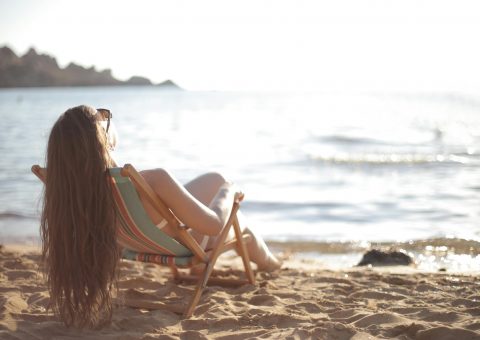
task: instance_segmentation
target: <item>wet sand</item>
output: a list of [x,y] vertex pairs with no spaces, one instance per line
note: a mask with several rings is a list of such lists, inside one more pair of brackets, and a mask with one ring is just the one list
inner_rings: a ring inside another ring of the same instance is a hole
[[[161,303],[172,306],[172,310],[187,302],[192,286],[177,285],[171,280],[169,270],[155,265],[124,261],[120,265],[119,293],[111,324],[99,330],[66,329],[48,309],[49,295],[38,266],[39,256],[38,248],[24,246],[5,246],[0,253],[0,339],[68,339],[73,338],[94,339],[205,339],[289,338],[294,339],[366,339],[385,338],[408,339],[480,339],[480,284],[477,273],[459,274],[422,272],[412,267],[354,268],[330,271],[313,259],[286,259],[283,270],[273,273],[257,273],[257,284],[231,288],[211,286],[206,289],[192,318],[185,319],[170,310],[165,310]],[[219,263],[219,275],[227,276],[238,273],[241,262],[226,254]],[[228,269],[233,262],[233,270]]]

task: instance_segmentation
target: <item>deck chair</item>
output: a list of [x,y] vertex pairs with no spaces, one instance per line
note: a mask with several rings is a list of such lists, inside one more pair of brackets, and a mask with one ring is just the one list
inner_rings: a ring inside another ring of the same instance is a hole
[[[234,201],[232,211],[226,224],[220,233],[213,248],[206,252],[191,235],[187,229],[164,203],[132,165],[127,164],[123,167],[109,169],[111,177],[113,193],[120,222],[120,226],[117,232],[117,241],[123,248],[122,257],[126,259],[154,263],[170,267],[175,281],[196,281],[196,285],[189,303],[183,311],[183,315],[187,318],[191,316],[200,299],[203,290],[208,283],[223,285],[239,285],[247,283],[255,284],[255,277],[250,265],[249,255],[245,244],[251,240],[250,235],[242,235],[236,214],[239,208],[242,197]],[[237,279],[228,279],[211,277],[217,258],[224,252],[235,248],[242,259],[247,280]],[[161,230],[161,225],[155,225],[147,214],[140,200],[140,196],[147,199],[150,204],[159,212],[164,219],[162,224],[171,226],[176,233],[176,238],[171,237]],[[182,274],[178,268],[190,268],[203,263],[205,268],[199,276]],[[35,164],[31,170],[37,177],[45,183],[47,170]],[[233,227],[236,237],[231,241],[226,241],[229,231]]]

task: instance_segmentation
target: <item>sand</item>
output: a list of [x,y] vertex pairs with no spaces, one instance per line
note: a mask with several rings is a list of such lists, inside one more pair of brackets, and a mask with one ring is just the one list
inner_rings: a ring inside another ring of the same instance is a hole
[[[111,324],[100,330],[78,330],[65,328],[48,309],[49,298],[46,287],[38,267],[39,254],[36,248],[7,246],[0,251],[0,339],[224,339],[270,338],[275,339],[368,339],[385,338],[408,339],[480,339],[480,282],[477,275],[420,272],[413,268],[356,268],[344,270],[327,270],[314,261],[287,260],[283,269],[274,273],[257,273],[258,285],[246,285],[235,288],[212,286],[206,289],[192,318],[185,319],[171,311],[159,308],[158,301],[178,308],[191,290],[191,286],[177,286],[170,278],[168,269],[154,265],[123,261],[120,266],[119,295]],[[232,271],[227,269],[233,259],[227,254],[220,262],[219,275],[230,275]],[[240,268],[240,261],[234,260],[234,268]],[[149,307],[135,309],[131,305]]]

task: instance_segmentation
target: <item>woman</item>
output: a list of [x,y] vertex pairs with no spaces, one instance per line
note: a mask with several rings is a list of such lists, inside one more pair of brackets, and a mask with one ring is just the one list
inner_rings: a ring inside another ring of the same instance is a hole
[[[116,166],[110,151],[115,147],[116,139],[112,131],[109,110],[97,110],[87,106],[79,106],[67,110],[57,121],[52,128],[48,142],[47,161],[48,175],[46,181],[41,221],[42,251],[52,303],[55,310],[66,324],[78,326],[95,325],[110,318],[112,313],[111,296],[120,254],[116,241],[116,214],[107,169]],[[153,169],[140,172],[144,178],[181,221],[193,229],[192,234],[205,249],[210,248],[230,213],[235,196],[240,194],[234,185],[216,173],[205,174],[182,186],[164,169]],[[247,246],[252,261],[256,263],[259,270],[270,271],[280,268],[280,263],[268,249],[263,240],[245,225],[243,216],[239,212],[239,219],[242,230],[253,237]],[[144,201],[144,207],[154,223],[159,223],[162,219],[149,203]],[[170,235],[175,235],[167,226],[163,230]]]

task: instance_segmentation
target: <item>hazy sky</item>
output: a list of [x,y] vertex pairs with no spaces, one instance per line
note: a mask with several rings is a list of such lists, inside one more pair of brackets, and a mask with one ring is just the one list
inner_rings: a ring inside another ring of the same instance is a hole
[[480,91],[480,1],[453,1],[389,0],[367,1],[358,0],[306,1],[295,0],[251,1],[188,1],[50,0],[0,0],[0,44],[7,44],[21,55],[31,46],[56,57],[62,67],[72,61],[88,66],[94,65],[98,68],[111,68],[115,76],[125,79],[133,75],[143,75],[157,82],[170,78],[189,90],[329,90],[471,91]]

